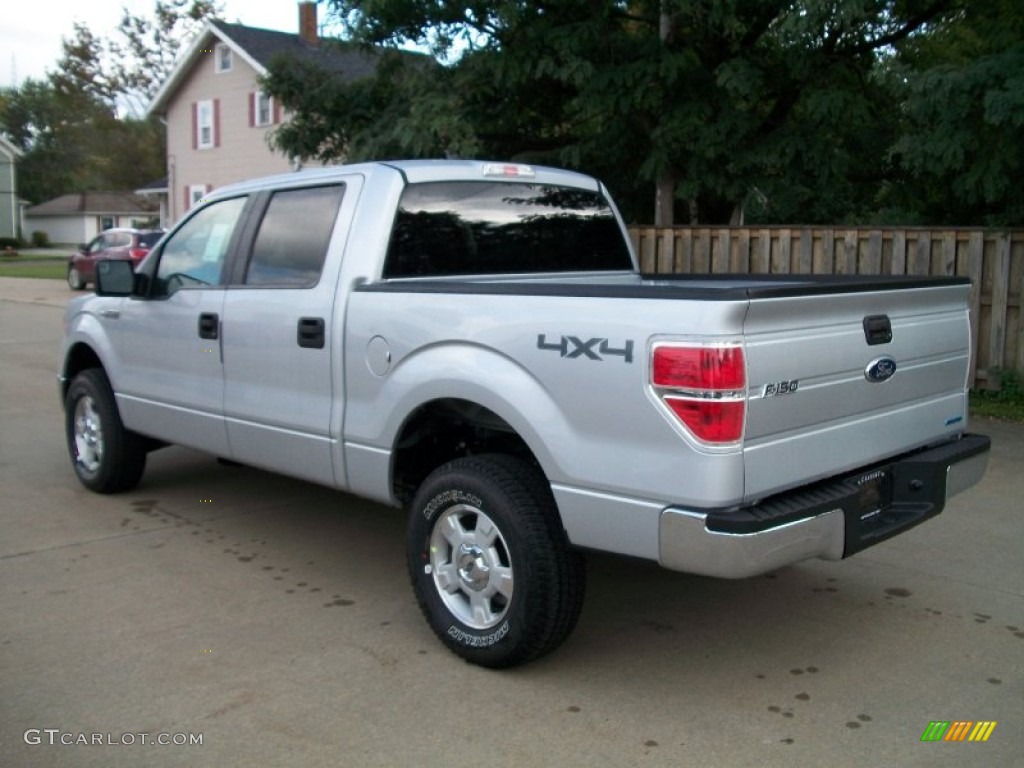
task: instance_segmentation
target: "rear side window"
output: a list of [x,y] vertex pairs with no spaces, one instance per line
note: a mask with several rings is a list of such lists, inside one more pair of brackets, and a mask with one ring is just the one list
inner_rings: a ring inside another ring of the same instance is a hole
[[483,181],[479,182],[435,182],[410,185],[404,190],[393,229],[384,270],[385,278],[467,274],[491,274],[623,270],[633,269],[631,259],[622,233],[607,201],[598,192],[548,185]]
[[246,274],[245,284],[259,286],[310,287],[318,283],[344,191],[343,185],[328,186],[279,191],[273,194],[256,236]]

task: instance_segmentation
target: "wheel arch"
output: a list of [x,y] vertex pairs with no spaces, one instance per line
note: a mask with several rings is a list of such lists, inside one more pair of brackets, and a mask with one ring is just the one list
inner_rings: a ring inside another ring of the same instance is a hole
[[70,346],[65,354],[63,366],[60,392],[62,401],[67,395],[68,389],[73,379],[82,371],[91,368],[98,368],[102,370],[109,376],[101,358],[91,345],[83,341],[77,341]]
[[494,453],[516,456],[534,465],[547,477],[543,463],[530,444],[531,440],[521,434],[508,420],[491,408],[465,397],[438,397],[422,403],[407,415],[395,437],[391,454],[390,485],[393,496],[402,503],[409,501],[422,481],[436,468],[454,459],[477,454]]
[[[351,374],[347,389],[343,431],[347,490],[396,506],[406,502],[418,483],[433,469],[454,458],[483,452],[519,455],[539,467],[548,483],[564,482],[564,467],[556,450],[574,430],[548,388],[517,361],[493,349],[476,344],[446,343],[423,347],[410,354],[400,350],[387,376],[373,376],[361,360],[349,360]],[[440,441],[430,437],[440,432]]]

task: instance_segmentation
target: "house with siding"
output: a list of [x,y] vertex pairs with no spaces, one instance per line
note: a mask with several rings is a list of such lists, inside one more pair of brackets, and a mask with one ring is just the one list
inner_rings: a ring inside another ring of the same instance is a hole
[[161,228],[167,228],[170,222],[168,216],[167,204],[168,192],[166,178],[150,182],[139,188],[134,190],[135,195],[149,198],[158,209],[158,226]]
[[167,127],[166,217],[172,223],[215,187],[267,174],[286,172],[295,167],[292,159],[270,147],[269,134],[287,116],[273,98],[260,90],[259,78],[265,75],[271,59],[282,54],[317,63],[335,76],[354,80],[374,73],[375,57],[359,48],[336,41],[321,41],[317,30],[316,3],[299,2],[299,32],[294,34],[210,20],[195,38],[150,104],[146,115],[161,115]]
[[25,212],[25,223],[26,235],[39,230],[47,234],[50,243],[74,245],[87,242],[103,231],[115,227],[151,228],[158,218],[158,205],[156,201],[138,196],[128,192],[87,192],[64,195],[37,205],[28,207]]
[[20,234],[20,205],[16,190],[16,167],[18,159],[22,156],[21,151],[5,137],[0,134],[0,238],[18,238]]

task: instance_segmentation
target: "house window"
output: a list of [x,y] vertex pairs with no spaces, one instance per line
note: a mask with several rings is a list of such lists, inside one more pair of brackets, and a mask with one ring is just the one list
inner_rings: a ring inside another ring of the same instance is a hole
[[202,101],[197,103],[196,116],[196,124],[197,146],[200,149],[212,148],[215,144],[214,129],[214,109],[212,101]]
[[100,226],[101,232],[114,227],[114,221],[113,217],[105,216],[100,218]]
[[269,125],[272,121],[273,112],[272,105],[272,98],[267,94],[263,92],[257,92],[255,96],[256,111],[255,118],[255,125],[262,126]]
[[201,185],[190,185],[188,188],[188,194],[189,208],[193,207],[203,202],[206,193],[208,189],[207,185]]
[[216,73],[229,72],[232,68],[232,50],[227,44],[220,44],[215,47],[216,67]]

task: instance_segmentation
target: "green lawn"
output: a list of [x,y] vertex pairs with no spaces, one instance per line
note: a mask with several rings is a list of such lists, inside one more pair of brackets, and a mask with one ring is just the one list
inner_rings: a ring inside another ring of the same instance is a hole
[[66,258],[76,249],[71,246],[55,246],[44,248],[24,248],[18,250],[18,256],[15,261],[61,258]]
[[970,411],[972,416],[986,417],[1004,421],[1024,422],[1024,400],[1011,401],[997,400],[972,392],[970,399]]
[[67,270],[67,257],[28,258],[18,257],[13,259],[0,258],[0,277],[21,277],[32,278],[65,279]]

